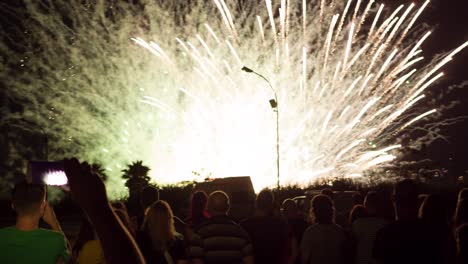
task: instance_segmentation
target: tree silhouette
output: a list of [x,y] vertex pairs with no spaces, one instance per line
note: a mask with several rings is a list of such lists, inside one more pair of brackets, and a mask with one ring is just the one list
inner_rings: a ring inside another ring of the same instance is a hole
[[91,164],[91,170],[98,174],[101,179],[105,182],[107,181],[108,177],[107,172],[106,174],[106,169],[104,168],[102,164],[98,163],[95,163]]
[[150,178],[148,175],[150,168],[144,165],[142,161],[136,161],[128,165],[126,169],[122,170],[122,178],[126,180],[125,186],[129,188],[129,197],[127,206],[131,215],[139,214],[138,213],[140,210],[140,194],[143,189],[149,185]]
[[147,186],[151,178],[148,175],[150,168],[144,165],[143,166],[143,161],[139,160],[141,161],[136,161],[128,165],[126,169],[122,170],[123,174],[122,178],[127,180],[126,182],[126,186],[129,187],[135,183],[146,183]]

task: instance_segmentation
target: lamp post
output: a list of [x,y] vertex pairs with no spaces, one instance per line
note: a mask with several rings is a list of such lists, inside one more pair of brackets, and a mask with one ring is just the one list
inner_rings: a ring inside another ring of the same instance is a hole
[[241,68],[243,72],[252,73],[258,76],[267,82],[274,95],[274,99],[269,100],[270,105],[272,108],[275,113],[276,111],[276,153],[277,157],[276,161],[277,173],[277,187],[279,190],[280,186],[280,155],[279,134],[279,111],[277,94],[271,83],[267,78],[251,69],[245,66]]

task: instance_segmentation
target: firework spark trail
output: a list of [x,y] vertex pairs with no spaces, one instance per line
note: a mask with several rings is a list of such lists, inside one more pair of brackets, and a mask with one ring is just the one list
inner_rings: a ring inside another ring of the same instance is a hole
[[[178,6],[170,1],[166,5],[142,1],[143,8],[122,3],[111,5],[99,0],[97,5],[84,5],[79,1],[60,1],[45,11],[34,2],[27,2],[28,11],[33,19],[32,34],[43,53],[39,56],[28,55],[24,75],[10,83],[17,95],[26,96],[38,106],[34,109],[27,109],[25,116],[43,125],[56,140],[54,147],[106,164],[111,174],[118,175],[124,164],[135,159],[143,159],[152,169],[152,177],[161,184],[195,179],[191,171],[210,173],[214,177],[250,175],[257,190],[275,184],[275,116],[267,102],[273,95],[264,81],[239,70],[244,65],[259,71],[270,79],[279,98],[281,147],[281,183],[306,185],[319,178],[336,177],[361,177],[369,170],[386,164],[402,154],[398,135],[416,125],[427,122],[427,118],[440,111],[421,108],[426,89],[443,75],[439,70],[467,45],[468,41],[442,59],[421,66],[420,47],[430,34],[408,37],[417,19],[428,4],[401,6],[392,11],[373,1],[350,0],[345,3],[319,0],[315,3],[266,0],[248,7],[255,11],[247,14],[229,1],[215,0],[209,3],[195,2],[187,6]],[[122,182],[116,180],[108,184],[115,193],[124,188]],[[63,11],[73,22],[63,23]],[[38,83],[34,89],[25,83]],[[40,115],[33,114],[39,108]],[[422,143],[416,139],[412,144]]]

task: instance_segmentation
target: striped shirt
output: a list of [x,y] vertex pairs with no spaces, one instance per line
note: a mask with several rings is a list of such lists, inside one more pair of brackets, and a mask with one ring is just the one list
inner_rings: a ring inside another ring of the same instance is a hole
[[247,232],[231,219],[227,216],[221,215],[212,217],[202,224],[196,229],[190,245],[189,256],[194,259],[202,259],[206,263],[235,264],[242,263],[242,259],[248,256],[252,256],[252,246]]

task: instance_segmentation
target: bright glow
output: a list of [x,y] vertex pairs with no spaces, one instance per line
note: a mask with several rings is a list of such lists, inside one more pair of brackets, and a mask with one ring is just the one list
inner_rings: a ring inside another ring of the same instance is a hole
[[[276,184],[276,114],[267,103],[273,96],[268,84],[258,76],[241,71],[242,65],[251,68],[269,79],[278,96],[280,147],[281,185],[296,184],[305,186],[318,179],[333,177],[365,178],[366,170],[376,169],[400,157],[404,149],[426,143],[430,138],[423,135],[400,147],[400,137],[435,111],[427,108],[422,93],[441,77],[440,71],[468,42],[444,57],[432,62],[425,62],[417,55],[430,34],[416,30],[409,31],[427,4],[401,6],[394,10],[385,10],[383,5],[366,0],[352,1],[322,1],[316,3],[281,1],[251,1],[240,10],[236,1],[215,0],[211,1],[142,1],[141,5],[129,5],[124,1],[99,1],[95,6],[87,1],[61,1],[44,9],[41,1],[26,1],[28,16],[28,37],[35,40],[33,48],[42,52],[29,54],[23,72],[14,78],[6,78],[9,93],[35,103],[23,115],[37,122],[51,138],[51,148],[78,156],[85,160],[101,162],[111,175],[108,185],[111,195],[125,189],[119,177],[126,163],[140,159],[151,168],[151,177],[160,184],[202,180],[206,177],[251,176],[256,189]],[[12,52],[8,58],[24,59],[25,53]],[[62,22],[64,11],[70,21]]]
[[48,173],[47,171],[43,177],[43,180],[45,184],[55,186],[62,186],[67,184],[68,182],[68,180],[64,171],[49,171]]

